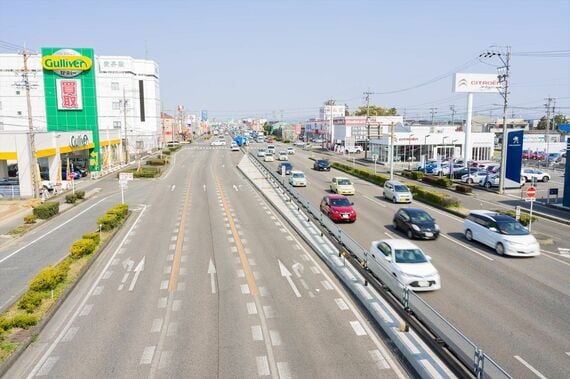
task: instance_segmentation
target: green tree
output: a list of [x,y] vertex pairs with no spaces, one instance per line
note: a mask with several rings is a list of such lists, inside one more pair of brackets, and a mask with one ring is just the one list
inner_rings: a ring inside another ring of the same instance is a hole
[[[568,123],[568,120],[566,116],[562,114],[558,114],[554,116],[553,120],[551,120],[550,125],[550,129],[554,131],[552,121],[554,121],[554,125],[558,125]],[[545,130],[546,128],[546,116],[542,116],[537,126],[537,129]]]
[[334,106],[336,104],[335,100],[329,99],[330,100],[326,100],[324,103],[325,106]]
[[270,128],[271,130],[271,125],[267,122],[266,121],[263,125],[263,129],[265,133],[265,134],[269,134]]
[[[370,116],[397,116],[398,114],[396,108],[384,108],[379,106],[371,105],[370,106],[369,108]],[[359,109],[355,112],[355,116],[363,116],[367,115],[367,108],[366,106],[362,106],[358,108]]]
[[350,113],[349,108],[347,104],[345,104],[345,116],[350,116]]

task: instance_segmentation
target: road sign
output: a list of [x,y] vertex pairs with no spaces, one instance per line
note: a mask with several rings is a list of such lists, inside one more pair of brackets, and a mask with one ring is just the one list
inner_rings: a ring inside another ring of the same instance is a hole
[[549,195],[553,195],[558,196],[558,188],[549,188]]
[[67,176],[67,180],[70,181],[72,181],[74,179],[75,175],[74,173],[69,173]]
[[570,124],[560,124],[558,125],[559,131],[570,132]]
[[123,172],[119,173],[119,180],[122,181],[132,181],[133,179],[133,173],[130,173]]
[[520,206],[516,206],[515,209],[515,217],[517,221],[520,220],[521,208]]
[[527,199],[528,198],[535,198],[536,196],[537,191],[536,188],[532,187],[529,187],[526,192]]

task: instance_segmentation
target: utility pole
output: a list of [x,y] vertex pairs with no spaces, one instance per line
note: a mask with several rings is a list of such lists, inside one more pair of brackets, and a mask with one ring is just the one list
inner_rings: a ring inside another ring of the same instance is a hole
[[37,175],[38,174],[37,163],[37,159],[35,139],[35,135],[33,126],[32,109],[30,91],[30,85],[28,73],[28,59],[30,55],[25,48],[21,53],[23,57],[23,71],[22,76],[26,93],[28,124],[28,132],[30,155],[30,167],[32,182],[32,194],[34,198],[39,198],[39,189],[40,187]]
[[456,111],[455,109],[455,105],[451,105],[450,108],[452,117],[451,120],[451,125],[454,126],[454,119]]
[[510,46],[506,46],[506,60],[503,60],[502,55],[499,54],[504,66],[498,68],[499,72],[498,79],[499,77],[499,82],[503,84],[502,95],[504,100],[503,109],[503,134],[502,145],[501,164],[499,188],[499,193],[503,195],[506,175],[507,148],[508,144],[507,127],[507,113],[509,88],[508,84],[510,69],[510,65],[511,51]]
[[390,180],[394,179],[393,173],[394,159],[393,161],[394,155],[394,149],[395,129],[395,125],[393,121],[391,124],[391,133],[389,154],[390,154],[389,158],[390,174]]
[[553,98],[548,97],[550,98],[545,99],[547,100],[547,104],[545,104],[546,110],[546,128],[545,133],[546,153],[546,162],[548,166],[549,143],[549,139],[550,123],[550,111]]
[[431,118],[431,124],[433,127],[435,120],[435,116],[437,113],[437,108],[430,108]]
[[366,118],[367,134],[367,139],[365,149],[365,155],[364,159],[366,160],[368,157],[368,153],[370,141],[370,132],[369,113],[370,109],[369,108],[369,103],[370,95],[373,93],[368,91],[363,93],[365,94],[366,100],[367,114]]
[[123,86],[123,98],[122,102],[123,108],[123,123],[124,121],[125,144],[124,148],[125,152],[125,164],[128,164],[130,160],[129,157],[129,150],[128,137],[127,118],[126,114],[127,110],[127,102],[125,93],[125,89]]

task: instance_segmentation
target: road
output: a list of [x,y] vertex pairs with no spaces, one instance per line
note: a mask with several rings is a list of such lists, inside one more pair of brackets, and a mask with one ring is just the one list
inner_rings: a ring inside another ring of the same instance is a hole
[[229,147],[213,149],[206,145],[193,145],[178,152],[175,167],[163,178],[145,183],[143,206],[137,206],[129,221],[32,345],[8,372],[7,377],[182,377],[360,377],[389,378],[410,376],[394,356],[373,325],[369,323],[337,280],[239,173],[235,166],[242,152],[230,152]]
[[[437,219],[443,233],[437,241],[415,241],[419,246],[431,256],[441,275],[443,288],[439,291],[420,295],[431,305],[443,315],[515,377],[533,377],[533,369],[549,378],[566,378],[570,370],[570,289],[569,281],[570,257],[543,252],[541,256],[529,259],[500,258],[492,250],[477,244],[467,242],[463,236],[462,219],[415,201],[413,205],[426,209]],[[341,226],[344,231],[366,248],[372,240],[387,238],[406,238],[392,228],[392,217],[399,206],[383,200],[381,188],[359,179],[354,179],[357,193],[353,198],[359,219],[354,223]],[[295,169],[304,171],[308,179],[308,186],[298,190],[316,206],[327,192],[333,175],[347,176],[343,173],[332,169],[332,173],[312,171],[313,160],[309,160],[310,152],[297,149],[297,154],[289,158]],[[559,239],[570,232],[570,226],[541,222],[535,224],[541,232]],[[275,170],[279,162],[267,164]]]

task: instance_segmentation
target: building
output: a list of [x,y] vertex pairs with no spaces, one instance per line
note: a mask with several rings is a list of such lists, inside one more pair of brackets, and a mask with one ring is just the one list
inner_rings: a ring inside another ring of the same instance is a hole
[[32,185],[33,171],[31,148],[22,148],[23,137],[31,147],[28,115],[31,119],[36,140],[37,169],[52,181],[57,183],[59,169],[68,160],[89,170],[92,175],[96,175],[129,159],[140,156],[143,152],[158,148],[161,140],[160,101],[158,66],[155,62],[120,56],[95,56],[92,48],[43,48],[41,54],[29,55],[27,61],[27,73],[31,112],[29,116],[24,75],[24,60],[21,54],[0,54],[0,130],[2,142],[0,146],[0,174],[7,172],[8,165],[17,165],[21,197],[36,196],[39,190],[38,182]]

